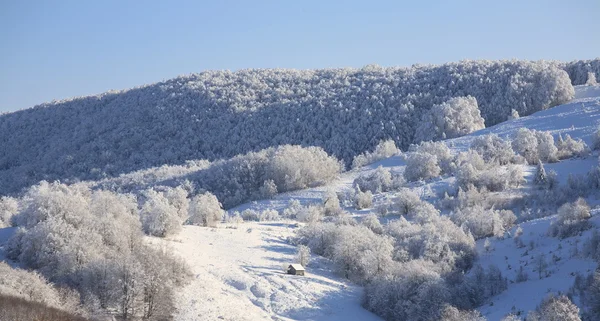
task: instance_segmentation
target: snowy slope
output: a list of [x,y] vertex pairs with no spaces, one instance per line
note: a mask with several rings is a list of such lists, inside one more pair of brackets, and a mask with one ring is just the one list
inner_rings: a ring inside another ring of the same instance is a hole
[[156,242],[165,244],[186,259],[194,274],[194,280],[180,292],[176,299],[179,309],[176,320],[310,320],[381,320],[362,308],[360,304],[362,289],[337,276],[331,272],[332,266],[322,258],[315,257],[308,268],[306,276],[296,276],[288,275],[283,272],[283,266],[294,263],[295,247],[285,242],[286,238],[293,235],[295,227],[294,222],[276,222],[272,223],[243,223],[237,229],[227,228],[225,224],[215,229],[187,225],[175,240],[152,239]]
[[[591,145],[591,136],[600,124],[600,85],[598,86],[576,86],[576,97],[572,102],[514,120],[508,121],[473,133],[463,137],[447,140],[446,143],[454,154],[468,149],[473,140],[478,136],[489,134],[496,134],[504,139],[510,137],[520,128],[525,128],[548,131],[555,136],[569,134],[573,139],[581,138],[586,144]],[[380,166],[387,168],[395,172],[403,172],[405,164],[401,157],[395,156],[343,174],[338,180],[326,186],[280,194],[269,200],[263,200],[241,205],[230,211],[239,211],[249,208],[260,210],[271,208],[279,210],[285,208],[290,199],[296,199],[304,204],[321,202],[322,193],[327,190],[343,191],[351,188],[353,180],[360,175],[370,172]],[[583,159],[572,159],[545,165],[547,170],[552,169],[556,170],[559,175],[559,180],[565,181],[569,173],[580,174],[586,173],[599,162],[594,156]],[[446,178],[438,181],[428,182],[427,186],[421,186],[418,182],[411,185],[421,191],[420,195],[427,197],[429,190],[436,193],[451,185],[453,178]],[[525,166],[525,171],[533,172],[533,166]]]
[[[590,231],[578,237],[561,240],[547,236],[546,232],[554,217],[551,216],[521,224],[525,248],[518,248],[512,238],[501,240],[491,240],[493,250],[487,253],[483,248],[483,240],[478,241],[478,249],[480,256],[478,263],[485,267],[491,264],[497,265],[509,282],[508,290],[493,298],[479,309],[489,321],[500,320],[506,313],[533,310],[548,293],[565,292],[572,284],[574,279],[573,272],[589,273],[597,266],[593,261],[571,257],[575,246],[581,247],[581,242],[589,237]],[[576,90],[576,98],[570,103],[491,127],[463,137],[446,141],[453,153],[467,150],[474,138],[480,135],[494,133],[504,138],[510,137],[520,128],[525,127],[531,129],[549,131],[555,136],[568,134],[575,139],[581,138],[590,146],[592,134],[600,124],[600,86],[578,86]],[[262,210],[270,208],[283,210],[291,199],[296,199],[304,204],[321,202],[323,192],[327,190],[343,191],[351,188],[353,180],[359,175],[370,172],[379,166],[387,167],[396,172],[403,172],[405,164],[398,155],[344,174],[339,179],[328,186],[280,194],[269,200],[265,200],[244,204],[230,211],[240,211],[247,208]],[[571,159],[552,164],[546,164],[546,170],[553,169],[557,172],[561,184],[565,182],[569,174],[584,174],[599,163],[596,153],[584,159]],[[410,185],[423,199],[434,198],[445,190],[453,186],[454,178],[447,177],[425,183],[414,183]],[[549,275],[539,279],[532,261],[543,253],[549,263]],[[522,264],[529,277],[529,282],[514,283],[515,273]],[[535,170],[534,166],[523,166],[529,182]],[[593,221],[596,225],[600,225],[600,217],[595,209]],[[359,211],[347,209],[358,216],[370,212],[367,210]],[[390,196],[383,193],[375,195],[375,199]],[[589,200],[591,205],[598,204],[593,200]],[[553,254],[558,260],[554,263]],[[531,241],[534,245],[529,249]]]

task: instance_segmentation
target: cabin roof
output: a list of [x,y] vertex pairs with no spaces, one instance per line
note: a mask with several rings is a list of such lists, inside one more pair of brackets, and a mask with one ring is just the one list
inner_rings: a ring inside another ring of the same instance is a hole
[[300,264],[290,264],[289,268],[290,267],[291,267],[295,269],[297,271],[301,270],[305,270],[305,268]]

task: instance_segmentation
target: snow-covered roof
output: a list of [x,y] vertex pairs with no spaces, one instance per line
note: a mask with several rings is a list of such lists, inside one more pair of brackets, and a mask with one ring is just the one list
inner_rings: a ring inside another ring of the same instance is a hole
[[289,268],[290,267],[291,267],[295,269],[296,271],[301,270],[305,270],[305,268],[300,264],[290,264]]

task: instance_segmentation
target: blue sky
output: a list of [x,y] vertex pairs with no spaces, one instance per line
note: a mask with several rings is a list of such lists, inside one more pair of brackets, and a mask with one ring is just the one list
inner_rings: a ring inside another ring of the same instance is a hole
[[590,0],[414,1],[315,1],[311,0],[293,1],[80,1],[61,0],[57,1],[0,0],[0,111],[10,111],[29,107],[50,100],[100,93],[112,89],[122,89],[209,69],[290,68],[358,67],[373,63],[385,66],[408,66],[415,63],[439,63],[468,59],[556,59],[561,60],[590,59],[600,56],[599,30],[600,0]]

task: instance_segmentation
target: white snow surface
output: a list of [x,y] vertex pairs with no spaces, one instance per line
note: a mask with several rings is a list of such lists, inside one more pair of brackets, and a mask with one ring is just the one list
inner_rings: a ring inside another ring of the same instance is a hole
[[173,240],[151,239],[155,242],[164,243],[185,258],[193,272],[193,280],[177,296],[178,310],[176,320],[362,320],[381,320],[378,317],[362,308],[360,304],[363,289],[344,280],[332,272],[332,267],[327,260],[315,256],[306,269],[306,276],[287,275],[283,269],[295,261],[296,248],[286,242],[286,238],[292,236],[297,225],[293,222],[250,222],[239,225],[238,229],[228,228],[223,224],[217,228],[185,226],[182,232]]

